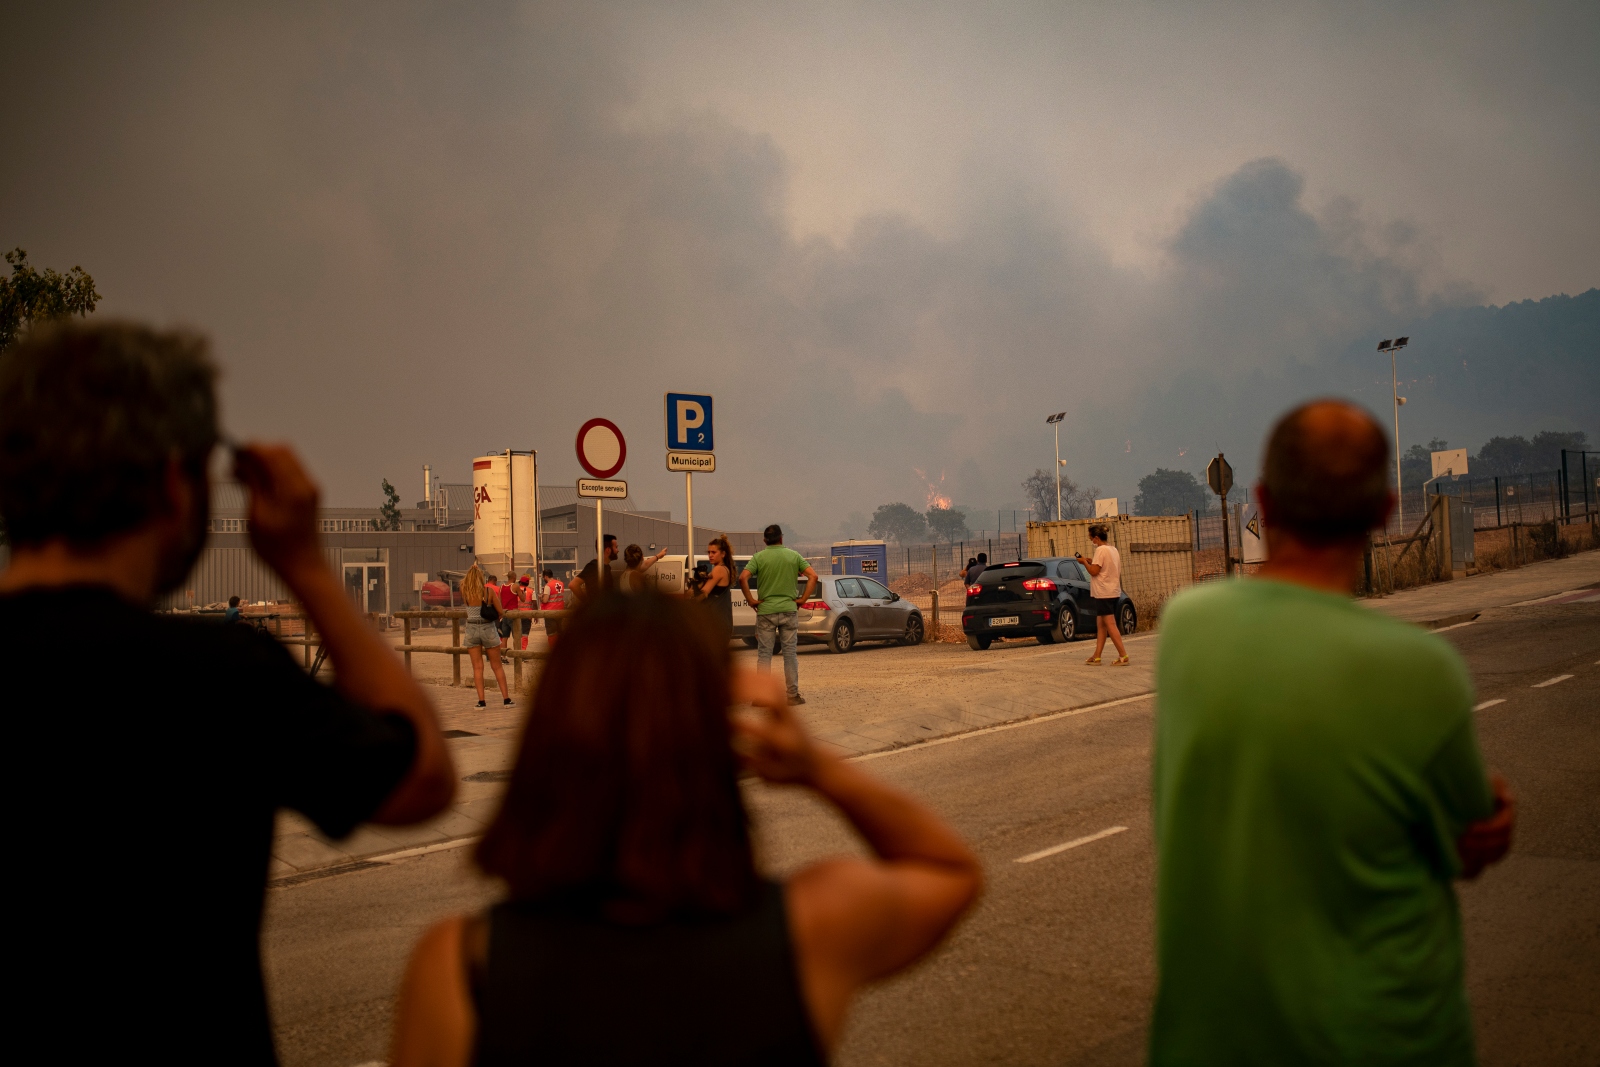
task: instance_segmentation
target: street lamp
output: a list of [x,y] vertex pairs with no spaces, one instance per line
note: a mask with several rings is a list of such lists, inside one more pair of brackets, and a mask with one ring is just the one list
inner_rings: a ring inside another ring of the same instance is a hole
[[1397,508],[1397,520],[1403,531],[1404,524],[1403,505],[1403,484],[1401,478],[1401,449],[1398,416],[1399,408],[1406,403],[1406,399],[1398,394],[1397,366],[1396,353],[1408,345],[1409,337],[1401,337],[1392,340],[1386,339],[1380,342],[1377,348],[1378,352],[1389,351],[1391,355],[1391,363],[1395,449]]
[[1060,470],[1062,464],[1059,447],[1059,424],[1064,420],[1065,412],[1060,412],[1047,417],[1047,424],[1054,426],[1055,442],[1056,468],[1055,472],[1057,505],[1057,521],[1061,521],[1062,517],[1061,485]]

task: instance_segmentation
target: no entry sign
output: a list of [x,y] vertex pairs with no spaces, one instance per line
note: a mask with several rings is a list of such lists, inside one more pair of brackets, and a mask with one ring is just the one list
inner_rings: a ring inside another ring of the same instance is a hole
[[577,434],[576,451],[579,462],[589,474],[598,479],[609,479],[623,468],[626,457],[626,445],[624,437],[616,425],[604,418],[592,418],[581,426]]

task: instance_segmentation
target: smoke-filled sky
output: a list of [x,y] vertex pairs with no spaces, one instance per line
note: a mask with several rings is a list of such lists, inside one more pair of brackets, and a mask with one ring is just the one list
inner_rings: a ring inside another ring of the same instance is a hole
[[[697,520],[750,529],[775,520],[825,538],[846,514],[897,499],[923,507],[932,489],[977,508],[1017,504],[1023,476],[1054,461],[1045,415],[1066,410],[1061,444],[1070,477],[1124,498],[1157,465],[1199,471],[1219,448],[1250,470],[1272,415],[1306,392],[1340,390],[1387,412],[1388,370],[1371,350],[1378,339],[1418,328],[1402,377],[1431,359],[1421,324],[1450,309],[1585,292],[1600,280],[1600,4],[626,4],[104,5],[6,4],[7,99],[0,118],[0,244],[26,247],[35,265],[89,269],[105,297],[100,313],[198,325],[216,339],[231,431],[296,441],[338,505],[375,504],[380,477],[417,500],[423,462],[450,481],[467,481],[474,453],[538,447],[543,482],[573,479],[575,429],[594,414],[613,418],[629,436],[628,478],[639,506],[683,510],[681,477],[663,471],[662,392],[715,394],[719,471],[696,479]],[[1491,434],[1597,428],[1592,401],[1558,391],[1511,406],[1412,403],[1403,443],[1440,435],[1474,448]]]

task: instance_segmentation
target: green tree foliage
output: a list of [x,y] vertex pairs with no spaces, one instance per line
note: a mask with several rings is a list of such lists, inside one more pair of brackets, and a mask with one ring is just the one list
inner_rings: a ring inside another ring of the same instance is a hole
[[925,518],[907,504],[897,502],[878,506],[868,526],[868,532],[875,538],[903,543],[921,541],[926,537],[927,527]]
[[1544,431],[1536,434],[1531,441],[1519,436],[1492,438],[1481,447],[1476,458],[1470,465],[1472,476],[1508,476],[1559,469],[1562,449],[1581,450],[1587,448],[1587,435],[1584,431],[1570,432]]
[[401,525],[399,502],[399,493],[386,478],[381,481],[381,487],[386,498],[385,503],[379,508],[380,518],[370,521],[373,529],[383,531],[400,531]]
[[928,528],[934,540],[941,542],[957,542],[970,538],[971,533],[967,525],[965,512],[955,509],[935,506],[927,510],[924,516]]
[[1190,472],[1159,468],[1144,477],[1138,482],[1138,492],[1133,504],[1133,514],[1141,516],[1182,515],[1197,510],[1205,511],[1208,506],[1209,487],[1205,486]]
[[41,274],[28,263],[26,250],[18,247],[3,256],[12,269],[10,278],[0,276],[0,352],[10,346],[22,332],[36,324],[77,315],[86,316],[93,311],[101,298],[90,275],[75,265],[65,276],[47,267]]
[[[1028,504],[1034,513],[1034,521],[1050,521],[1056,519],[1057,502],[1055,477],[1049,470],[1037,469],[1021,483]],[[1082,489],[1064,473],[1061,477],[1061,517],[1067,519],[1093,517],[1094,500],[1100,495],[1099,487]]]

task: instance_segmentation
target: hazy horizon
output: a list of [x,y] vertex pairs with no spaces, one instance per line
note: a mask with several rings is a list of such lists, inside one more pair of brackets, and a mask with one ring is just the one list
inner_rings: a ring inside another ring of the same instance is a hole
[[[424,462],[448,482],[468,480],[472,455],[507,447],[540,449],[543,481],[575,478],[572,438],[587,417],[609,416],[629,435],[628,477],[638,507],[683,513],[682,479],[662,469],[662,392],[703,391],[717,396],[718,473],[696,479],[696,514],[733,528],[785,525],[824,538],[847,516],[895,500],[924,506],[930,489],[980,509],[1021,500],[1021,478],[1054,460],[1046,414],[1066,409],[1061,448],[1073,480],[1131,501],[1138,478],[1160,466],[1198,471],[1219,447],[1250,470],[1270,419],[1295,398],[1335,390],[1387,413],[1388,367],[1375,342],[1409,332],[1402,444],[1441,437],[1474,450],[1492,435],[1580,429],[1600,440],[1600,318],[1592,298],[1523,307],[1562,294],[1579,299],[1600,283],[1599,9],[1592,5],[1209,5],[1181,10],[1136,6],[571,5],[266,7],[66,4],[10,10],[13,85],[0,167],[0,244],[25,247],[35,265],[89,270],[105,297],[99,314],[194,324],[216,339],[230,432],[290,439],[306,453],[334,506],[376,504],[384,477],[412,504]],[[1516,323],[1538,319],[1538,351],[1517,343]]]

